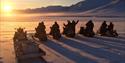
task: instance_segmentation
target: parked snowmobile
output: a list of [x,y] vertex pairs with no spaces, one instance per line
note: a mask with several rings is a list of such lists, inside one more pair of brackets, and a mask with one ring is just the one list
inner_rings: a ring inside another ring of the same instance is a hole
[[118,36],[118,34],[116,30],[114,30],[114,25],[111,21],[109,25],[106,24],[106,21],[104,21],[101,26],[98,32],[101,36],[116,37]]
[[50,30],[50,35],[52,35],[54,39],[60,39],[61,37],[60,28],[59,30],[59,26],[56,21],[55,23],[51,28],[50,26],[51,32]]
[[39,39],[41,41],[47,41],[47,35],[45,29],[46,28],[44,24],[44,22],[40,22],[42,23],[39,23],[38,27],[34,29],[36,30],[35,37]]
[[36,43],[32,41],[27,39],[27,35],[26,31],[23,30],[23,28],[18,28],[14,35],[14,39],[13,37],[14,42],[14,46],[16,58],[18,63],[35,63],[33,62],[40,63],[47,63],[43,57],[41,57],[47,54],[42,50],[40,49]]
[[68,22],[67,26],[65,23],[63,29],[63,34],[67,36],[68,37],[75,37],[75,28],[76,24],[80,21],[79,20],[76,22],[73,20],[71,23],[68,19],[67,23]]

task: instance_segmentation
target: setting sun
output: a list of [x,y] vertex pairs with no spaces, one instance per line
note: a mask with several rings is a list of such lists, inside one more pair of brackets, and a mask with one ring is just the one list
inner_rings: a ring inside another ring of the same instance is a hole
[[7,5],[3,6],[3,11],[6,12],[11,12],[12,11],[12,7],[10,5]]
[[1,3],[1,7],[2,15],[7,16],[12,16],[13,11],[12,13],[13,9],[12,4],[7,2],[6,2],[2,4]]

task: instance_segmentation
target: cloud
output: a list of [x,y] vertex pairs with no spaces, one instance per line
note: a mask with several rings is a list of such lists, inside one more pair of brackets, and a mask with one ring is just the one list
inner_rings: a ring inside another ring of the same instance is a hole
[[55,5],[68,6],[76,3],[80,1],[83,1],[81,0],[0,0],[6,3],[7,2],[13,3],[13,6],[15,6],[15,9],[21,9],[32,8],[45,7]]

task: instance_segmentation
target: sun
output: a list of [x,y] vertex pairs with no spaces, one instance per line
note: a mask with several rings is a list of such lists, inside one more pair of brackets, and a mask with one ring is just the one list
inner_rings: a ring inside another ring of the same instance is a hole
[[1,7],[1,12],[2,10],[1,15],[6,16],[12,16],[13,14],[13,10],[12,5],[8,4],[2,4]]
[[12,6],[8,5],[4,5],[6,6],[3,6],[3,11],[6,12],[11,12],[12,10]]

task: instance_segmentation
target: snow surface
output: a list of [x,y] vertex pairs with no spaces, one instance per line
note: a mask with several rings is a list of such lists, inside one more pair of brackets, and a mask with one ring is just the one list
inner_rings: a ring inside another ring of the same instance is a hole
[[88,37],[85,37],[79,34],[77,34],[75,38],[70,38],[63,35],[62,36],[60,40],[56,40],[51,37],[53,36],[48,35],[48,41],[44,42],[40,42],[38,39],[31,37],[30,38],[30,39],[35,41],[35,42],[40,45],[39,46],[42,50],[46,51],[47,55],[45,56],[44,57],[48,63],[125,63],[125,41],[124,36],[121,36],[117,38],[108,37],[96,36],[92,38]]
[[[38,41],[36,41],[40,48],[46,51],[47,53],[47,55],[43,57],[48,61],[46,62],[53,63],[125,63],[125,42],[124,23],[124,19],[120,18],[97,18],[95,19],[94,20],[95,25],[94,29],[95,31],[98,30],[99,27],[102,21],[106,19],[108,21],[112,21],[116,23],[114,23],[116,28],[115,28],[118,32],[119,33],[123,32],[123,34],[116,38],[117,37],[111,38],[113,37],[106,37],[96,36],[92,38],[81,36],[83,35],[78,35],[74,38],[69,38],[62,35],[62,38],[59,40],[55,40],[50,36],[48,36],[49,40],[43,44],[37,40]],[[37,26],[38,22],[18,22],[20,23],[14,22],[9,22],[5,29],[11,30],[11,34],[10,32],[6,32],[2,31],[3,35],[2,37],[0,36],[2,42],[0,44],[0,63],[16,63],[14,47],[13,48],[13,43],[12,39],[14,31],[11,29],[14,29],[13,26],[18,27],[17,25],[23,25],[23,27],[27,27],[28,30],[32,30],[33,29]],[[84,26],[87,20],[92,19],[94,18],[82,18],[84,17],[78,18],[72,17],[58,18],[56,17],[53,19],[49,17],[44,20],[46,21],[45,24],[47,27],[46,31],[48,32],[50,31],[49,28],[54,21],[58,21],[58,22],[60,26],[60,30],[62,31],[63,23],[66,23],[65,19],[71,19],[71,20],[75,19],[79,19],[81,21],[76,25],[79,25],[75,27],[77,28],[76,31],[77,33],[80,27],[80,26]],[[11,26],[7,26],[11,23],[13,24],[16,23],[16,25]],[[30,40],[33,40],[31,36],[34,34],[30,34],[32,35],[28,36]],[[8,22],[4,22],[6,23],[2,25],[6,25],[7,23]],[[59,19],[60,20],[53,20],[55,19]],[[48,22],[47,19],[50,19]],[[62,22],[60,19],[63,19]],[[27,32],[30,33],[30,31]],[[37,21],[39,20],[34,20]],[[28,27],[27,25],[28,23]],[[33,31],[32,33],[34,33]],[[101,22],[98,22],[99,21]],[[119,21],[121,22],[118,22]]]

